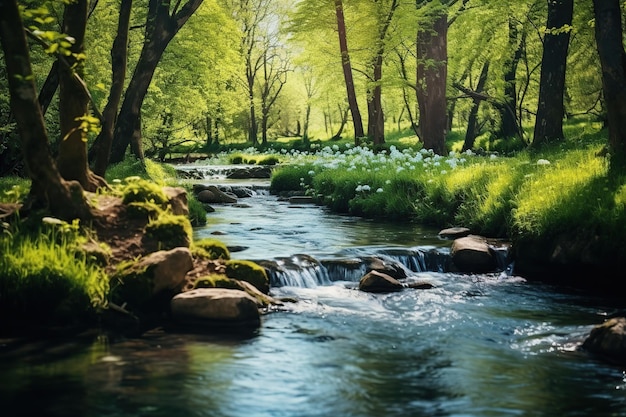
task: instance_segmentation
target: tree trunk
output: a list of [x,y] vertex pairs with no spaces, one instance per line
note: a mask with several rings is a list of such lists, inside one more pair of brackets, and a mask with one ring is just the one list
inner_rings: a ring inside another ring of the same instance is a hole
[[602,69],[603,92],[608,114],[609,146],[612,170],[623,170],[626,166],[626,54],[623,43],[623,30],[619,0],[594,0],[595,30],[596,41]]
[[514,51],[512,57],[505,62],[504,71],[504,104],[500,109],[501,122],[499,135],[505,138],[521,136],[520,130],[516,116],[517,100],[516,79],[517,67],[523,50],[522,43],[518,43],[518,32],[515,21],[509,17],[509,34],[508,51]]
[[346,86],[348,102],[353,122],[355,138],[355,145],[359,145],[360,138],[364,137],[364,133],[363,124],[356,96],[352,71],[347,42],[347,35],[343,10],[343,5],[342,0],[335,0],[336,16],[343,72]]
[[385,50],[385,40],[387,37],[387,32],[399,3],[397,0],[392,0],[389,5],[389,9],[383,16],[382,3],[379,9],[378,20],[379,18],[379,30],[377,42],[377,46],[374,57],[372,60],[374,86],[371,90],[371,95],[368,99],[368,137],[372,140],[375,147],[378,147],[384,144],[384,116],[382,104],[382,90],[381,83],[382,79],[383,57]]
[[115,125],[117,114],[123,91],[126,75],[128,52],[128,43],[130,20],[130,16],[132,5],[132,0],[121,0],[117,32],[111,51],[112,69],[112,84],[110,90],[108,101],[103,112],[104,121],[102,125],[101,131],[95,141],[93,148],[95,156],[94,172],[98,175],[104,176],[109,163],[109,157],[112,145]]
[[417,41],[417,99],[419,106],[419,121],[424,148],[429,149],[440,155],[445,155],[445,142],[447,130],[446,84],[447,72],[447,14],[443,13],[435,18],[432,28],[423,27],[418,30]]
[[[65,180],[77,180],[85,190],[94,192],[100,187],[106,185],[103,179],[94,175],[89,168],[87,154],[87,147],[86,132],[80,126],[82,117],[88,116],[89,95],[79,79],[75,76],[74,71],[82,80],[84,63],[71,55],[65,58],[72,68],[59,65],[59,83],[60,87],[59,100],[60,126],[61,140],[59,144],[59,153],[57,159],[57,166],[60,173]],[[82,54],[84,50],[84,40],[87,18],[88,7],[87,0],[79,0],[65,5],[63,20],[63,32],[75,39],[71,49],[73,54]]]
[[67,221],[77,218],[85,220],[92,218],[92,213],[79,184],[75,182],[66,182],[61,176],[50,153],[50,147],[42,112],[39,104],[30,62],[29,52],[17,3],[13,0],[0,0],[0,39],[6,64],[11,106],[19,131],[27,170],[32,182],[31,187],[30,204],[34,207],[43,207],[49,209],[52,214]]
[[564,107],[563,102],[565,83],[566,66],[570,34],[569,28],[572,24],[573,8],[573,0],[548,0],[547,30],[545,35],[539,88],[539,99],[532,146],[537,147],[546,142],[554,140],[562,140],[564,136],[562,127],[564,115]]
[[[464,144],[461,151],[471,150],[474,146],[477,133],[477,123],[479,106],[482,100],[474,96],[473,101],[473,105],[470,111]],[[482,68],[478,83],[477,82],[476,92],[480,94],[483,90],[487,79],[489,68],[489,61],[485,61]]]
[[117,120],[111,151],[110,162],[115,163],[122,161],[132,139],[132,151],[137,158],[143,161],[143,150],[141,140],[141,131],[140,114],[142,105],[157,66],[168,44],[175,35],[204,0],[188,0],[180,9],[174,8],[175,14],[170,17],[170,0],[150,0],[149,4],[145,36],[141,53],[125,95]]

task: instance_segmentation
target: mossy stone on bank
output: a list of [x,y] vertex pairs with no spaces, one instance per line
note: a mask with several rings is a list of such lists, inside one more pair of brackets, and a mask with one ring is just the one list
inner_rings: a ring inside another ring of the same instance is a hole
[[227,246],[222,242],[218,240],[214,239],[202,239],[193,242],[193,251],[195,255],[209,259],[214,259],[230,260],[230,252]]
[[230,260],[225,263],[226,270],[225,272],[228,277],[247,282],[253,285],[260,291],[265,294],[269,294],[269,278],[265,269],[261,266],[251,261],[239,260]]

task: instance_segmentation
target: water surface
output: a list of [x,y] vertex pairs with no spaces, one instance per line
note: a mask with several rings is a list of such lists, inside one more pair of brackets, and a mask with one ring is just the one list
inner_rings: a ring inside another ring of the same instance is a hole
[[[390,294],[368,294],[355,289],[355,282],[337,278],[323,285],[273,287],[272,295],[300,299],[263,316],[261,328],[251,334],[221,333],[196,334],[168,333],[158,328],[140,338],[114,338],[104,335],[67,342],[53,340],[0,346],[0,403],[3,415],[125,417],[135,416],[278,417],[352,416],[478,416],[626,416],[626,369],[602,362],[577,349],[592,327],[624,307],[571,290],[527,282],[515,276],[450,274],[437,271],[412,272],[413,278],[434,283],[430,290],[407,290]],[[335,216],[314,205],[296,207],[267,195],[245,202],[249,207],[218,207],[206,227],[195,230],[196,236],[209,236],[249,248],[232,255],[241,258],[265,258],[305,253],[320,257],[357,247],[374,251],[389,247],[446,247],[434,231],[411,225],[384,225],[343,216]]]

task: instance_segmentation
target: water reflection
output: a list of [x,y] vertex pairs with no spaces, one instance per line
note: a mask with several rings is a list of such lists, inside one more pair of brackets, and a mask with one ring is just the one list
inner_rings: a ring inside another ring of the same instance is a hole
[[[428,290],[406,290],[388,295],[359,292],[354,283],[330,278],[323,285],[274,287],[271,295],[301,300],[263,317],[261,329],[252,334],[189,334],[154,331],[135,339],[113,339],[104,335],[68,341],[29,343],[0,342],[0,405],[5,416],[171,417],[294,417],[337,416],[374,417],[467,416],[626,417],[625,369],[598,362],[576,349],[593,325],[622,308],[588,296],[509,277],[451,274],[434,271],[415,273],[414,278],[431,282],[435,287]],[[288,206],[271,200],[263,211],[217,212],[224,220],[196,231],[200,235],[220,228],[236,244],[247,241],[251,248],[242,257],[288,256],[304,252],[305,243],[324,254],[341,247],[344,254],[360,253],[362,245],[436,244],[436,238],[421,239],[419,229],[380,229],[372,223],[349,224],[355,219],[320,214],[320,208],[302,207],[300,223],[286,225]]]

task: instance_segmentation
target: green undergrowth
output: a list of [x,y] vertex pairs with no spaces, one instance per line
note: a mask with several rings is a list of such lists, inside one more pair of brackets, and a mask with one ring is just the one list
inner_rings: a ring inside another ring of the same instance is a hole
[[275,170],[271,180],[271,191],[276,193],[294,190],[312,195],[334,211],[373,218],[397,220],[413,220],[438,227],[467,226],[475,233],[498,237],[551,236],[583,227],[601,235],[614,237],[623,247],[626,234],[626,177],[609,173],[608,158],[598,155],[608,140],[605,131],[585,123],[567,127],[568,140],[545,146],[539,151],[525,149],[504,157],[498,154],[453,153],[443,158],[416,150],[412,152],[390,148],[388,152],[375,153],[366,148],[317,153],[317,159],[285,164]]
[[68,324],[86,317],[93,317],[99,309],[106,305],[108,290],[108,279],[98,258],[81,249],[81,245],[89,240],[77,221],[71,224],[56,219],[42,218],[38,219],[30,218],[27,222],[15,224],[10,228],[3,229],[0,235],[0,314],[3,320],[10,319],[34,320],[42,324],[57,323]]

